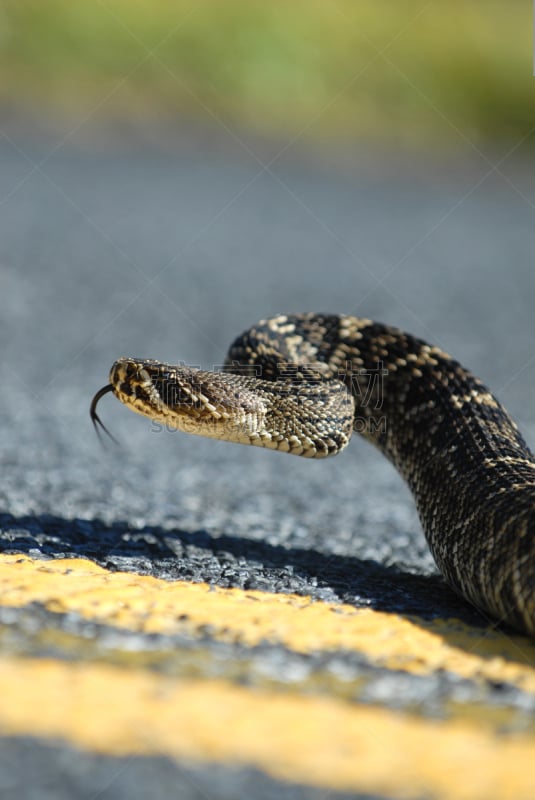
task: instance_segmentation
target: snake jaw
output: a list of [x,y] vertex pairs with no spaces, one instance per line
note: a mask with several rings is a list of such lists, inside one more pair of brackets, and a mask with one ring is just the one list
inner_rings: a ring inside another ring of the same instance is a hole
[[[110,388],[118,399],[131,410],[165,426],[188,433],[241,444],[252,445],[310,458],[324,458],[338,453],[346,446],[351,436],[355,408],[353,399],[343,384],[337,381],[326,384],[306,380],[295,385],[292,380],[264,381],[243,374],[210,372],[182,365],[175,366],[152,360],[139,360],[127,357],[116,360],[110,371]],[[280,402],[285,402],[291,413],[281,415]]]

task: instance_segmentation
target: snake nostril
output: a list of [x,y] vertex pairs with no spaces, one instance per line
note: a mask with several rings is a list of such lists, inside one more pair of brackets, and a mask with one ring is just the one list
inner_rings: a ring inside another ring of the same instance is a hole
[[109,376],[110,383],[115,387],[120,389],[125,394],[129,395],[133,392],[128,386],[137,380],[139,383],[140,362],[129,358],[120,358],[112,365]]

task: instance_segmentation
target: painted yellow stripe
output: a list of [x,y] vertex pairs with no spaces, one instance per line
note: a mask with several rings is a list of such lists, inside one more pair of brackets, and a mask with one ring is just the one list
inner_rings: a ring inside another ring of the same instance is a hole
[[220,681],[177,681],[167,676],[104,665],[0,658],[0,685],[6,688],[0,706],[0,733],[4,735],[31,735],[62,740],[89,751],[111,754],[160,754],[186,761],[220,762],[234,766],[254,766],[279,779],[337,790],[374,792],[402,799],[430,795],[439,800],[532,800],[535,795],[535,739],[531,737],[499,737],[475,725],[424,720],[381,709],[346,704],[338,700],[253,690]]
[[430,623],[381,612],[313,601],[306,597],[211,587],[207,585],[175,582],[127,573],[111,573],[89,561],[77,559],[34,561],[26,557],[5,555],[0,560],[0,603],[9,606],[23,606],[37,601],[54,613],[75,612],[90,620],[144,633],[185,634],[194,636],[208,632],[217,639],[252,645],[267,641],[281,644],[297,652],[306,653],[329,649],[358,651],[368,657],[372,663],[392,669],[401,669],[417,674],[429,674],[441,668],[471,679],[481,678],[511,683],[526,691],[535,692],[535,646],[525,638],[490,634],[482,640],[480,634],[455,621]]

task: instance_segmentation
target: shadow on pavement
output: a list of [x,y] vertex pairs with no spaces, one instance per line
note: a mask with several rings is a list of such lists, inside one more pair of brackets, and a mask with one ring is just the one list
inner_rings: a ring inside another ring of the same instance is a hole
[[[164,579],[212,583],[222,587],[310,595],[313,599],[344,603],[399,614],[426,628],[435,620],[458,620],[474,628],[474,643],[485,638],[494,625],[455,594],[439,576],[421,576],[373,561],[303,548],[289,547],[227,534],[215,536],[204,530],[192,531],[148,526],[140,529],[132,528],[126,521],[118,521],[110,526],[98,520],[69,519],[48,515],[18,517],[0,515],[0,552],[26,554],[34,558],[87,558],[109,570],[142,574]],[[440,628],[439,633],[447,642],[463,647],[453,623]],[[484,655],[490,658],[500,652],[501,636],[494,650],[486,640]]]

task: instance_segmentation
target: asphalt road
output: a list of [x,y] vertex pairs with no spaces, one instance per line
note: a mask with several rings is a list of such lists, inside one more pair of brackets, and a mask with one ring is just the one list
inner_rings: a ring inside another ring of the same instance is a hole
[[[534,165],[517,154],[493,172],[482,156],[465,154],[457,162],[438,166],[429,159],[399,160],[365,154],[342,160],[289,151],[267,169],[265,147],[186,136],[167,150],[139,141],[92,149],[74,139],[49,154],[58,140],[12,135],[0,142],[1,428],[0,542],[6,554],[24,554],[34,564],[45,558],[86,558],[108,571],[266,593],[291,594],[420,621],[426,627],[457,618],[475,633],[473,652],[486,637],[488,622],[454,596],[439,578],[425,543],[409,492],[391,466],[366,443],[357,439],[338,458],[318,462],[161,431],[108,397],[101,401],[100,415],[122,445],[101,447],[89,421],[88,404],[119,354],[210,366],[220,364],[233,337],[258,319],[277,313],[311,310],[362,315],[395,324],[443,347],[484,379],[516,418],[529,442],[535,446]],[[268,645],[211,640],[211,630],[180,635],[158,628],[150,648],[143,634],[99,619],[88,622],[83,613],[57,614],[34,596],[32,605],[8,603],[1,618],[4,656],[69,659],[118,665],[117,651],[188,653],[194,675],[264,686],[266,678],[294,686],[296,674],[319,680],[321,697],[340,696],[324,676],[342,675],[364,687],[354,702],[407,711],[418,705],[422,718],[443,717],[462,687],[466,702],[512,711],[512,730],[530,730],[535,696],[513,680],[471,682],[448,671],[424,676],[378,664],[345,646],[302,650],[288,642]],[[302,771],[279,773],[254,757],[243,767],[222,757],[144,753],[130,770],[117,751],[95,754],[83,741],[32,729],[16,730],[3,726],[8,757],[0,760],[0,786],[18,797],[169,797],[173,785],[177,797],[304,797],[343,796],[343,786],[303,778]],[[398,789],[372,782],[355,785],[349,796],[396,797]],[[29,747],[43,768],[23,773],[13,765],[24,761]],[[73,638],[68,645],[41,639],[45,630]]]

